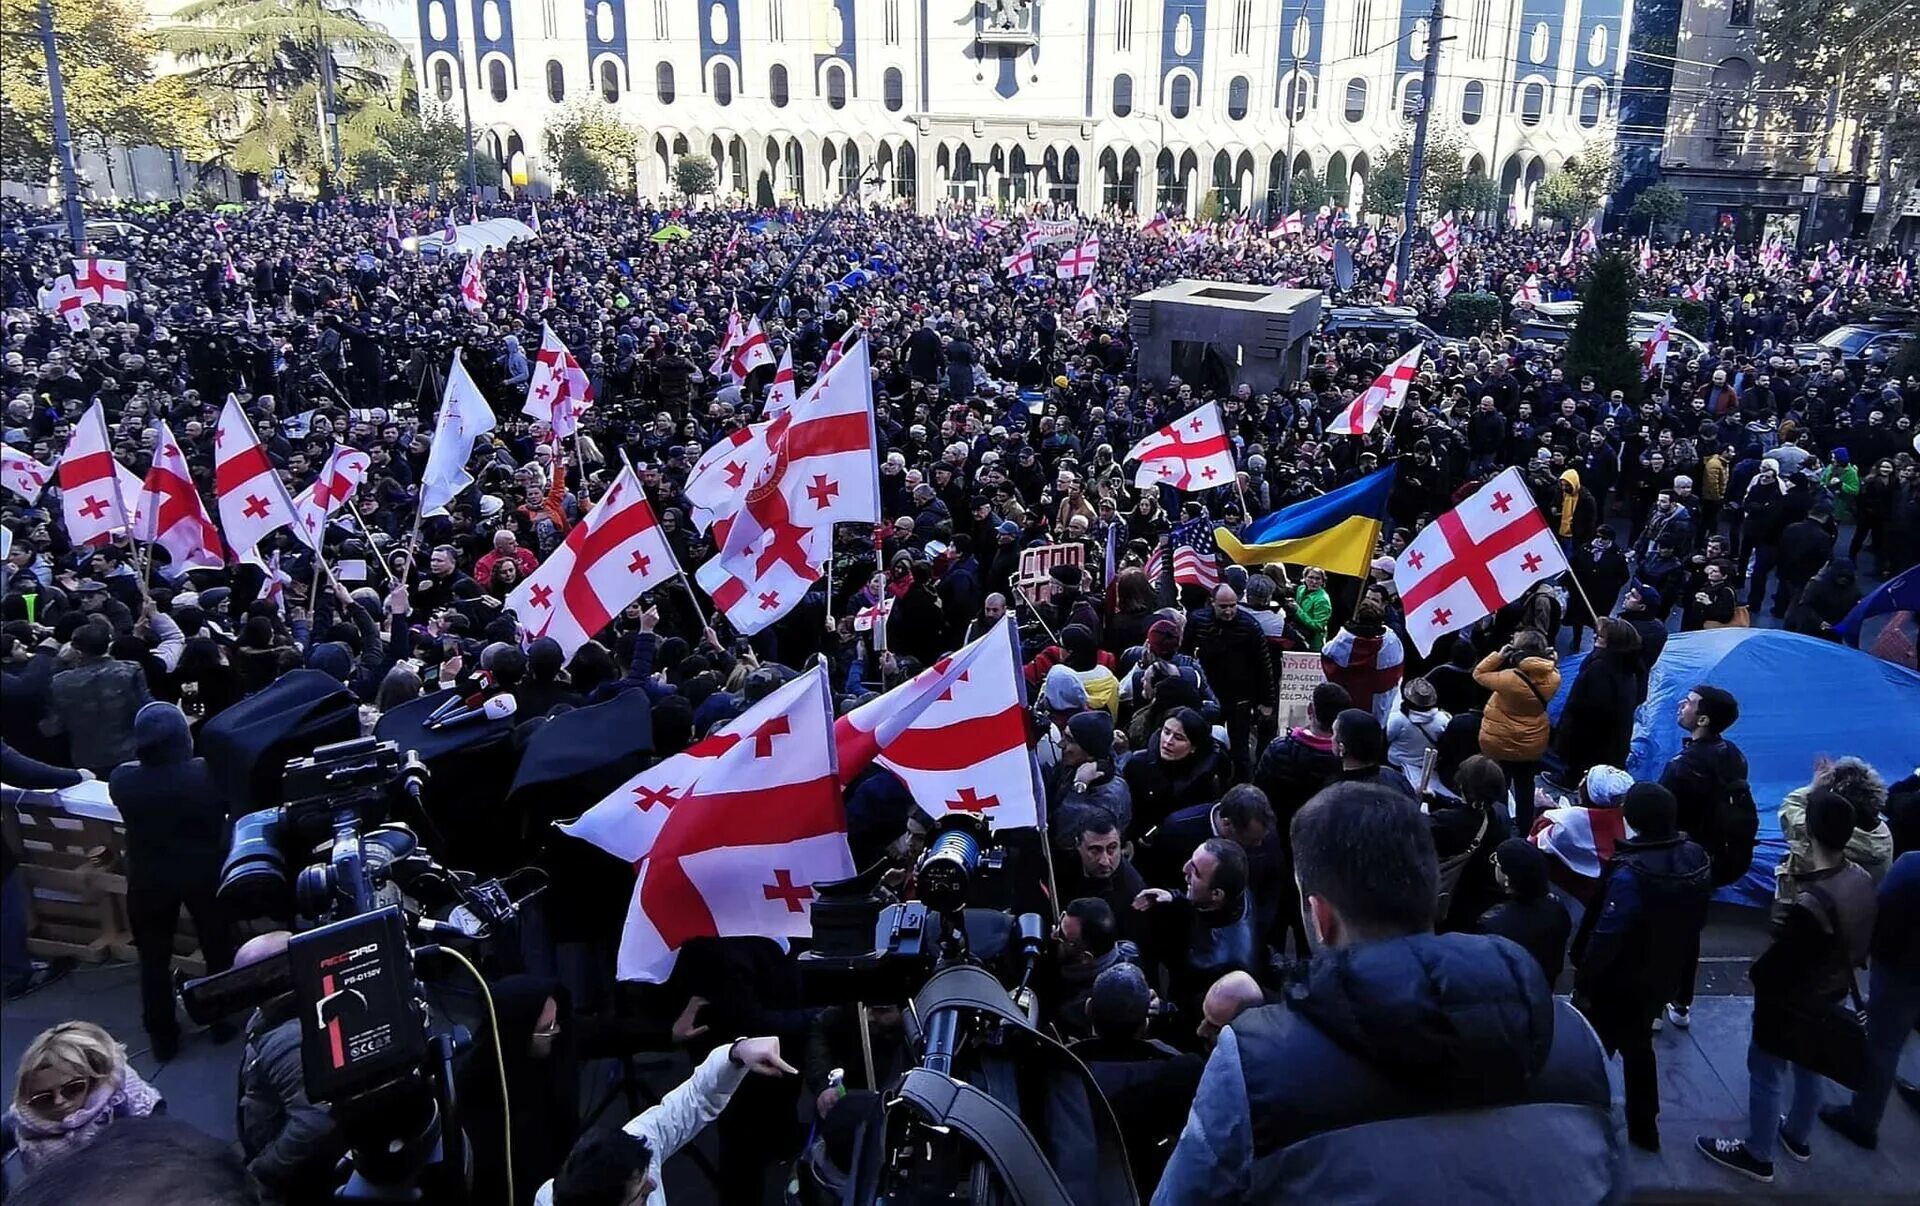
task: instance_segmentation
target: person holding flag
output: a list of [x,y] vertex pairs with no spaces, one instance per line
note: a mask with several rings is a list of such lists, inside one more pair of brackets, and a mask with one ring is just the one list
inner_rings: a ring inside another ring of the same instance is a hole
[[1142,489],[1152,485],[1166,485],[1180,491],[1195,492],[1234,483],[1236,470],[1232,445],[1225,431],[1224,421],[1217,403],[1211,402],[1144,437],[1130,449],[1124,460],[1137,462],[1133,483]]
[[521,413],[548,423],[556,440],[574,436],[578,429],[580,416],[592,405],[594,398],[591,382],[577,360],[548,324],[543,321],[541,342],[528,383],[528,393]]
[[496,427],[495,415],[466,370],[457,348],[450,367],[419,492],[419,516],[443,513],[452,499],[474,483],[466,468],[477,439]]
[[1328,434],[1341,434],[1359,437],[1370,433],[1384,409],[1402,407],[1405,403],[1409,387],[1417,375],[1425,347],[1417,345],[1390,364],[1363,393],[1357,396],[1326,429]]
[[278,472],[273,468],[251,422],[234,394],[228,396],[215,432],[215,486],[220,524],[228,545],[240,561],[263,565],[257,545],[266,535],[296,522],[296,506]]

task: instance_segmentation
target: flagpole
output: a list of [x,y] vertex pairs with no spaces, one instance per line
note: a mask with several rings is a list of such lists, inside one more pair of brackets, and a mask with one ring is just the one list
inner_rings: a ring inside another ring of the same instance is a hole
[[824,567],[826,590],[826,627],[831,630],[834,622],[833,611],[834,598],[833,591],[833,576],[834,546],[833,535],[834,525],[830,522],[828,526],[828,553]]
[[[416,485],[415,504],[415,517],[404,546],[407,559],[407,572],[410,578],[413,567],[417,564],[416,548],[423,525],[424,481]],[[422,413],[420,403],[430,379],[435,383],[435,390],[439,393],[438,375],[430,359],[426,364],[426,370],[416,391],[415,409],[417,415]]]
[[1569,558],[1568,563],[1567,575],[1587,607],[1590,619],[1594,620],[1594,626],[1598,631],[1598,621],[1601,617],[1601,613],[1597,610],[1578,577]]
[[[345,502],[349,512],[359,525],[366,539],[370,552],[378,554],[378,547],[368,526],[353,500],[349,497]],[[391,587],[394,579],[384,557],[377,555],[371,558],[380,566],[382,575]]]

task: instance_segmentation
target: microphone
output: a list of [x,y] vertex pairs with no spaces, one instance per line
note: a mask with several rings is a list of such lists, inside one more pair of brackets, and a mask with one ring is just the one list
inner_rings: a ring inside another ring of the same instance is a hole
[[502,720],[512,717],[517,710],[517,702],[513,696],[503,694],[488,699],[482,707],[453,713],[437,722],[429,722],[426,727],[438,731],[479,720]]
[[448,696],[430,713],[425,724],[443,719],[459,710],[479,707],[486,699],[486,689],[484,688],[464,697],[456,693]]
[[401,773],[401,783],[407,795],[416,803],[420,803],[423,786],[431,779],[431,772],[415,749],[409,749]]

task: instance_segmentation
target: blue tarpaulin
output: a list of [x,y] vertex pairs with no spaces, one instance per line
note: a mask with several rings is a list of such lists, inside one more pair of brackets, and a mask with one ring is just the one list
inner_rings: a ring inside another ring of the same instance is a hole
[[[1920,761],[1920,673],[1845,646],[1776,629],[1727,628],[1673,635],[1653,669],[1647,698],[1637,715],[1627,770],[1638,780],[1655,780],[1683,743],[1676,712],[1690,690],[1704,683],[1732,692],[1740,707],[1739,719],[1726,735],[1749,760],[1749,780],[1759,811],[1759,834],[1753,867],[1746,877],[1719,893],[1721,899],[1759,906],[1773,899],[1774,869],[1786,851],[1776,812],[1786,794],[1810,782],[1816,757],[1852,755],[1870,762],[1890,781],[1903,777]],[[1563,685],[1552,709],[1556,716],[1585,656],[1576,654],[1562,662]]]

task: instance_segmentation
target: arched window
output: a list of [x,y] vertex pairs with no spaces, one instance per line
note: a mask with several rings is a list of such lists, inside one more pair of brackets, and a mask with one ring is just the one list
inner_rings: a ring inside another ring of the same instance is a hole
[[1231,120],[1239,121],[1246,117],[1249,105],[1250,85],[1246,76],[1236,76],[1230,81],[1228,95],[1228,115]]
[[1190,113],[1191,103],[1192,80],[1186,74],[1180,74],[1173,79],[1170,90],[1169,113],[1175,118],[1185,118]]
[[1350,123],[1358,123],[1365,119],[1368,89],[1365,79],[1354,78],[1347,84],[1344,117]]
[[774,107],[785,108],[790,99],[788,73],[784,65],[776,64],[770,69],[769,86],[769,96]]
[[549,60],[546,66],[546,87],[550,102],[557,104],[564,100],[565,92],[564,68],[558,60]]
[[716,103],[721,106],[730,105],[733,98],[733,83],[730,65],[725,62],[717,62],[713,69],[713,92]]
[[1524,125],[1531,126],[1537,125],[1541,121],[1545,108],[1545,89],[1542,83],[1536,81],[1526,84],[1522,91],[1520,119]]
[[902,72],[897,68],[888,68],[883,76],[883,102],[888,112],[899,112],[904,106],[904,82]]
[[488,65],[488,81],[489,93],[495,102],[505,102],[508,92],[508,82],[505,64],[502,59],[495,58]]
[[450,100],[453,94],[453,83],[450,63],[445,58],[435,61],[433,68],[434,88],[437,98],[444,102]]
[[1122,73],[1114,78],[1112,88],[1112,112],[1115,117],[1124,117],[1130,115],[1133,105],[1133,82],[1130,75]]
[[1592,84],[1581,93],[1578,121],[1583,128],[1591,130],[1598,126],[1605,110],[1606,92],[1605,86],[1600,84]]
[[1312,77],[1297,73],[1288,75],[1283,92],[1284,96],[1283,108],[1287,119],[1296,122],[1304,118],[1311,103],[1314,83]]
[[1424,82],[1419,76],[1412,76],[1407,79],[1402,98],[1401,109],[1403,118],[1414,119],[1421,110],[1424,91]]
[[659,103],[669,105],[673,103],[676,95],[674,70],[670,62],[662,60],[656,66],[656,86]]
[[1483,117],[1485,94],[1484,84],[1477,80],[1467,82],[1462,96],[1461,119],[1463,125],[1477,125]]
[[836,64],[829,67],[826,73],[826,90],[829,107],[837,110],[844,108],[847,102],[847,78],[844,68]]
[[620,96],[621,85],[618,65],[614,59],[608,57],[600,64],[600,90],[603,100],[609,103],[617,102]]

